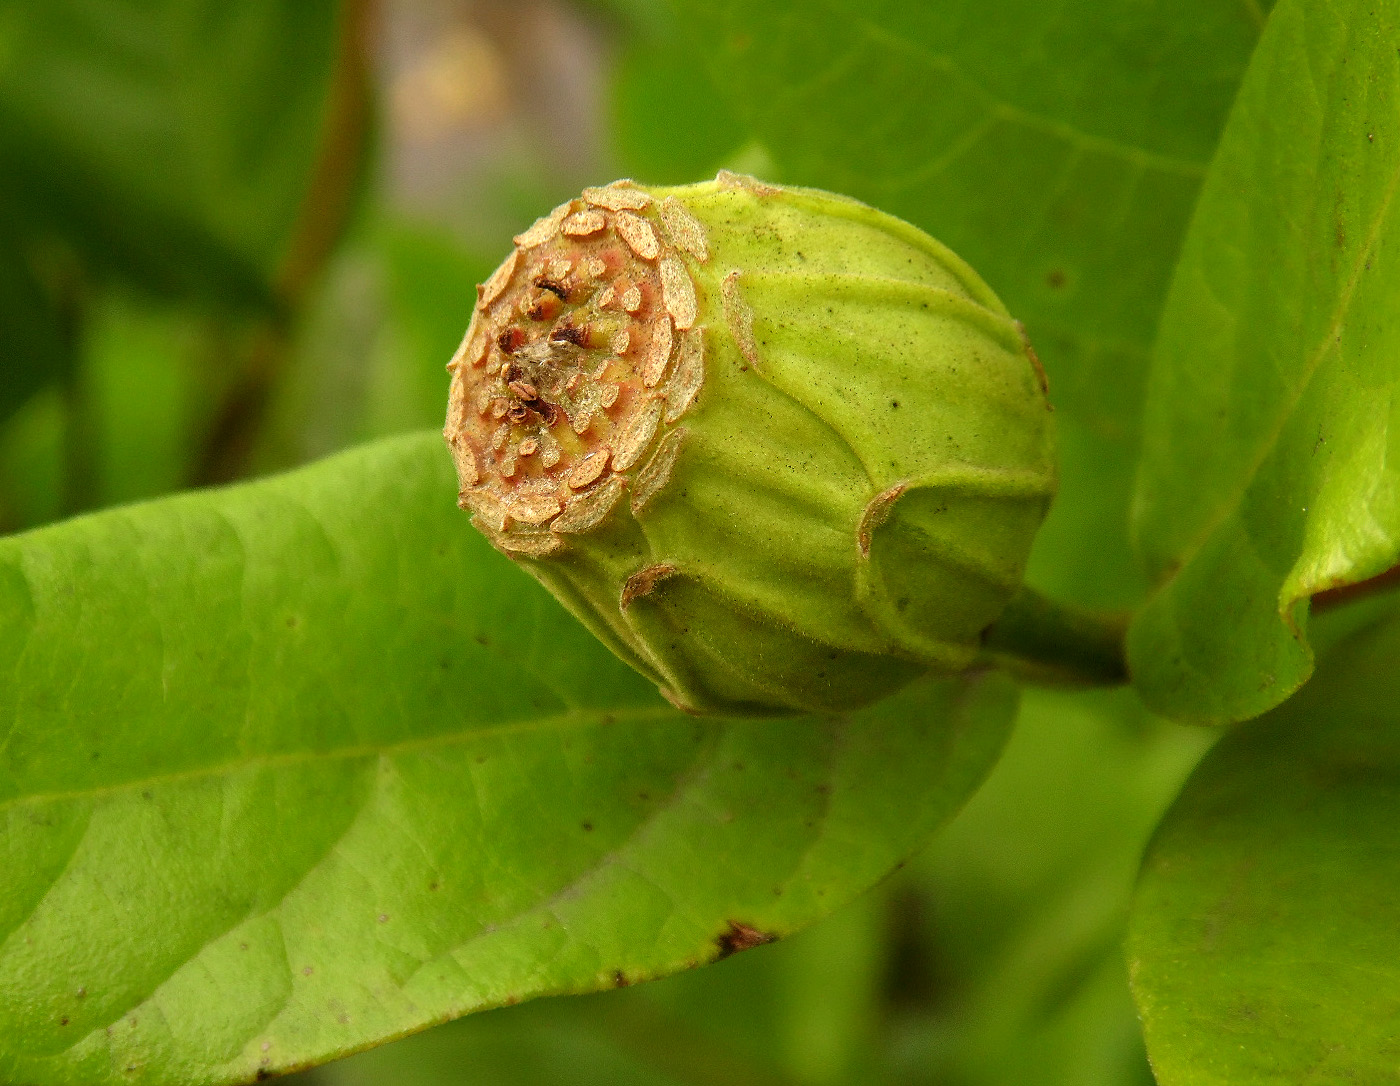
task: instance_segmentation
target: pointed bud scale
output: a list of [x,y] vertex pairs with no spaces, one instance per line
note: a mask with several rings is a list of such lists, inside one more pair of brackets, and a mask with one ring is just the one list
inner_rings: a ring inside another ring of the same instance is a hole
[[974,661],[984,631],[1020,586],[1027,555],[1056,488],[1053,440],[1042,371],[1019,326],[978,276],[946,248],[908,224],[847,198],[722,173],[713,183],[653,190],[623,182],[587,191],[534,224],[483,288],[466,337],[454,360],[446,436],[458,468],[461,504],[498,549],[522,563],[602,639],[685,709],[731,713],[839,711],[876,700],[927,669],[955,671]]

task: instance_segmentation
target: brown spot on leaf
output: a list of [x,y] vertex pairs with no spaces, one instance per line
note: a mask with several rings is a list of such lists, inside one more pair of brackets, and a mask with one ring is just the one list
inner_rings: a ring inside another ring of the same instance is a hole
[[769,943],[777,941],[778,935],[765,932],[748,925],[730,919],[727,931],[716,937],[715,942],[719,952],[715,960],[722,960],[736,953]]

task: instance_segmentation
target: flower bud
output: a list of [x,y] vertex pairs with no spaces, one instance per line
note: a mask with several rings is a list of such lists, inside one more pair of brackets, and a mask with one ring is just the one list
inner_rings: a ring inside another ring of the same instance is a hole
[[1019,587],[1029,549],[1055,489],[1053,442],[1043,375],[1021,329],[982,280],[945,247],[908,224],[845,197],[722,173],[716,181],[677,188],[643,188],[624,181],[586,192],[530,226],[479,293],[472,324],[454,360],[446,436],[460,473],[460,503],[495,546],[524,565],[609,646],[687,710],[740,713],[844,710],[873,701],[929,669],[957,671],[978,656],[981,635]]

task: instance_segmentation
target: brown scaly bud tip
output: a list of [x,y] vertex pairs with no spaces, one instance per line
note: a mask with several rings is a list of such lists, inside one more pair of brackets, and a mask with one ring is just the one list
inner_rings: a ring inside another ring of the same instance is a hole
[[515,239],[514,250],[478,292],[478,304],[465,340],[448,368],[454,373],[445,434],[458,468],[462,504],[498,547],[512,553],[541,556],[558,548],[568,534],[585,532],[601,521],[630,486],[636,505],[657,485],[653,476],[674,458],[666,432],[694,400],[702,372],[694,285],[647,192],[621,181],[560,206]]

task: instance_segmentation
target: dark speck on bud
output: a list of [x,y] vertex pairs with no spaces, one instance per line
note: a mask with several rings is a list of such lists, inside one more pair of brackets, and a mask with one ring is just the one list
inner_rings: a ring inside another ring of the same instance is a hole
[[586,191],[532,225],[478,293],[477,311],[454,359],[446,433],[460,479],[460,503],[497,548],[521,563],[614,650],[687,711],[748,714],[846,710],[875,700],[927,670],[956,671],[975,660],[981,636],[1020,587],[1027,554],[1056,488],[1053,438],[1042,372],[1020,327],[975,272],[939,243],[908,224],[845,197],[722,173],[713,183],[647,189],[625,181]]

